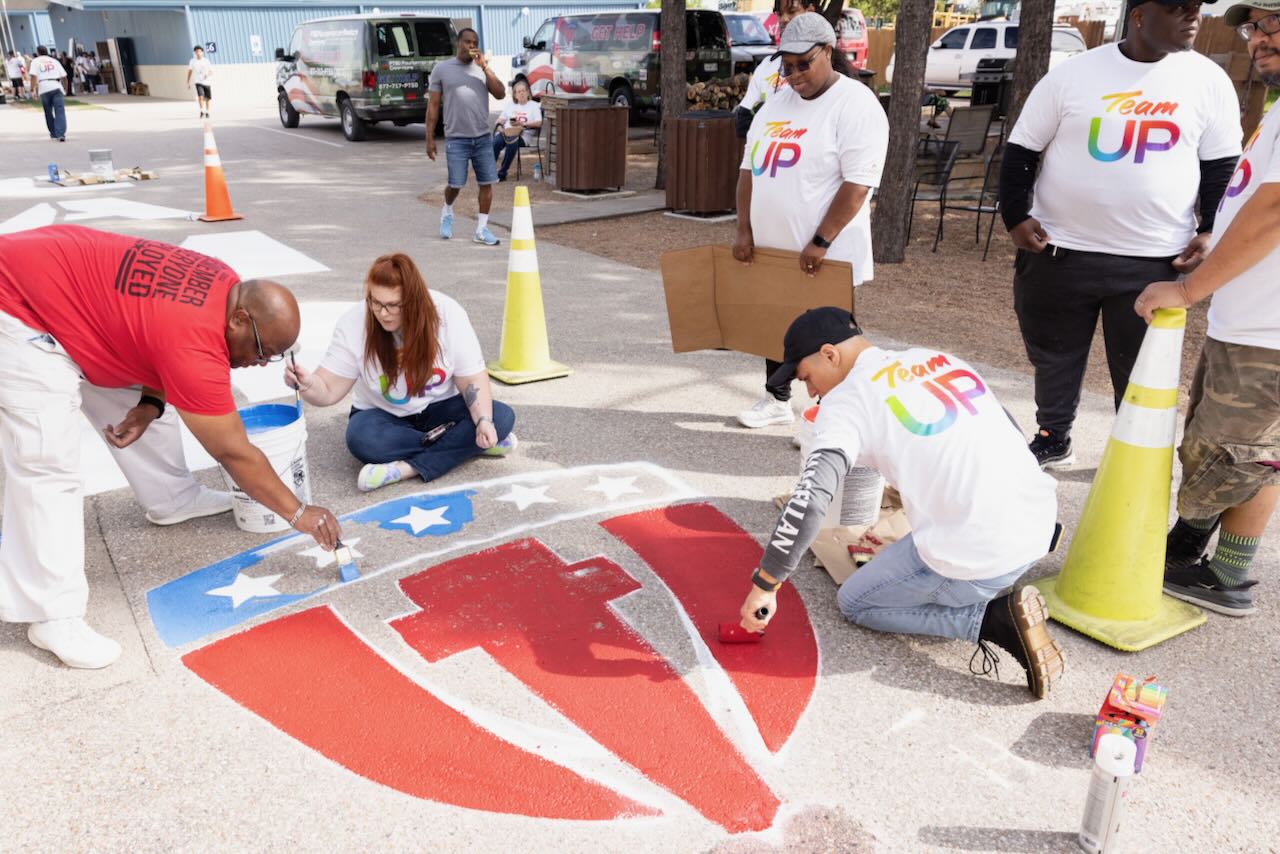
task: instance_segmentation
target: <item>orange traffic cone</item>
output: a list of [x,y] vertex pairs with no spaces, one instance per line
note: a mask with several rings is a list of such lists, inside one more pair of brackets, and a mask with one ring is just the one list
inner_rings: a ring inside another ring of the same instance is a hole
[[212,222],[242,219],[242,216],[233,211],[219,155],[210,122],[206,121],[204,125],[204,157],[206,193],[206,213],[198,219],[202,221]]

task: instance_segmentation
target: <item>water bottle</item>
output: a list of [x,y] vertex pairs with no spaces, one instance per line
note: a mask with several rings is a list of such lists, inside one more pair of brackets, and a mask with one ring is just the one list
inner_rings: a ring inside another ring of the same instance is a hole
[[1136,761],[1136,743],[1123,735],[1108,733],[1100,737],[1078,841],[1081,848],[1090,854],[1111,854],[1118,850],[1117,839],[1128,799]]
[[536,160],[533,166],[533,180],[536,182],[542,182],[542,169],[540,160]]
[[60,174],[58,165],[55,163],[50,163],[47,168],[49,181],[52,183],[58,183],[60,180]]

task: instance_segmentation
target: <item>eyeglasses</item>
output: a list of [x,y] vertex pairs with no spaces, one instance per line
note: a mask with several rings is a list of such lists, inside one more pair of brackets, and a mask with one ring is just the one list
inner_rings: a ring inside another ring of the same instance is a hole
[[783,61],[779,70],[780,77],[785,78],[797,73],[805,73],[809,71],[820,52],[822,48],[819,46],[792,65],[788,65],[787,62]]
[[1260,32],[1264,35],[1270,36],[1280,32],[1280,13],[1273,13],[1256,21],[1243,23],[1235,29],[1246,42],[1251,39],[1255,31]]
[[380,313],[384,311],[390,316],[398,315],[401,311],[402,307],[402,303],[384,303],[377,300],[371,296],[367,296],[366,301],[369,308],[373,313]]
[[[263,364],[279,362],[285,358],[285,354],[278,354],[271,356],[267,356],[264,352],[258,330],[254,319],[247,309],[244,309],[246,316],[250,318],[251,328],[254,336],[257,353],[256,364]],[[237,292],[237,298],[236,309],[241,308],[240,301],[241,293]]]

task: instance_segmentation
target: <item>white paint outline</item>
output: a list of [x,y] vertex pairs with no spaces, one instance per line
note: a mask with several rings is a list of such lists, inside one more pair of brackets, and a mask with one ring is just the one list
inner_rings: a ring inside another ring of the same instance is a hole
[[345,145],[333,142],[274,128],[269,128],[256,125],[247,126],[262,131],[284,135],[296,140],[302,140],[330,146],[338,148],[345,148]]

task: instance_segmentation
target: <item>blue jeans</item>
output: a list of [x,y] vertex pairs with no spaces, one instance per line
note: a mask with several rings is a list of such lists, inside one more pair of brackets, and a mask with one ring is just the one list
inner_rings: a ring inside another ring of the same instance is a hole
[[448,184],[450,188],[461,189],[466,183],[468,162],[473,167],[478,185],[484,185],[498,183],[495,160],[491,145],[490,138],[487,134],[479,137],[471,138],[451,137],[446,139],[446,153]]
[[514,140],[508,141],[502,132],[497,132],[493,138],[493,154],[495,159],[505,150],[502,163],[498,170],[499,179],[505,178],[521,147],[526,147],[523,137],[518,137]]
[[909,536],[887,547],[865,566],[848,578],[839,588],[837,599],[840,610],[849,620],[863,627],[886,632],[928,635],[976,642],[987,604],[1016,582],[1034,563],[990,579],[956,580],[940,575],[924,563],[914,545],[913,536]]
[[[410,416],[397,416],[377,408],[351,410],[346,435],[348,450],[363,463],[386,463],[405,460],[426,481],[440,477],[462,463],[484,452],[477,444],[475,427],[461,395],[456,395],[430,405],[424,411]],[[506,438],[513,428],[515,417],[513,410],[505,404],[493,401],[494,426],[500,441]],[[456,423],[430,446],[423,446],[422,439],[427,431],[452,421]]]
[[65,138],[67,126],[65,112],[64,92],[60,89],[42,94],[40,97],[48,130],[52,138]]

